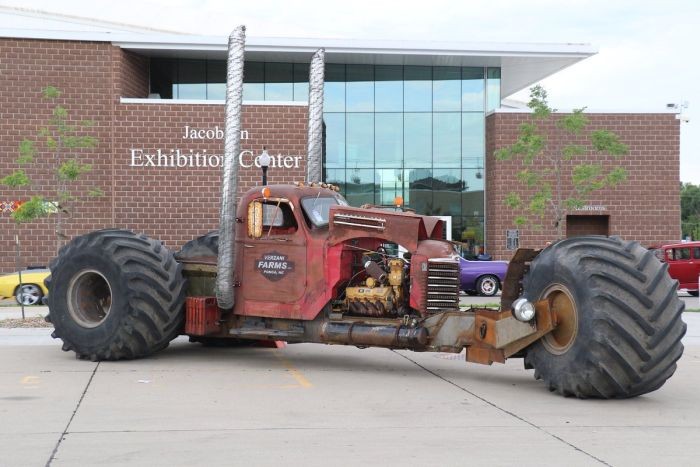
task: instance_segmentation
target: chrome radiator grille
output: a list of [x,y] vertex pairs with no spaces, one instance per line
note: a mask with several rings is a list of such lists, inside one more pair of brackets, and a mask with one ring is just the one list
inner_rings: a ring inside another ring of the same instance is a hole
[[428,313],[459,310],[460,273],[459,262],[451,260],[441,259],[439,260],[428,260],[428,267],[426,309]]

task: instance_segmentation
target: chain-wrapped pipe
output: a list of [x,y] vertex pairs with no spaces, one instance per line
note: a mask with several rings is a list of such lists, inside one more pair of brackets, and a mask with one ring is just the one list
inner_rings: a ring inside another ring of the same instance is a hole
[[235,217],[237,208],[238,182],[238,168],[237,159],[240,152],[240,146],[243,82],[245,36],[245,26],[237,26],[229,37],[228,49],[227,78],[225,112],[224,155],[222,182],[222,195],[220,211],[218,270],[216,285],[216,296],[219,307],[225,310],[231,310],[234,305],[233,277],[235,261],[234,236],[235,238]]
[[308,183],[321,182],[322,178],[323,112],[323,102],[325,54],[324,49],[319,49],[313,55],[310,66],[309,80],[308,135],[307,178]]

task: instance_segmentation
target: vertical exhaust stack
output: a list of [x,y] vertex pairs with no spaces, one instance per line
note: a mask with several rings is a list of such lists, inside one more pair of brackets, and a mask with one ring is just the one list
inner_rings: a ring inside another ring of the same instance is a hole
[[230,311],[234,305],[233,274],[235,262],[235,251],[234,247],[235,233],[235,218],[237,207],[238,177],[238,169],[237,158],[240,150],[244,57],[245,35],[245,26],[237,26],[229,37],[228,50],[225,116],[224,153],[221,205],[220,210],[218,269],[216,285],[216,296],[219,308]]
[[324,79],[325,53],[324,49],[320,49],[315,52],[312,58],[310,66],[309,81],[308,132],[307,179],[308,183],[317,183],[322,181],[322,173],[323,115]]

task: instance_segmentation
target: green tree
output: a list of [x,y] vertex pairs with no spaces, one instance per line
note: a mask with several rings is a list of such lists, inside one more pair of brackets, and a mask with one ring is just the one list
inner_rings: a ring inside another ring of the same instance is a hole
[[[513,221],[519,226],[529,223],[539,229],[546,218],[550,218],[557,232],[557,238],[563,238],[563,221],[567,212],[584,206],[593,192],[608,187],[615,187],[626,180],[627,172],[620,166],[611,167],[598,163],[586,163],[576,160],[591,154],[603,155],[607,154],[617,158],[628,153],[628,148],[614,132],[602,129],[586,132],[589,120],[584,113],[585,108],[575,109],[572,113],[554,117],[556,110],[551,108],[547,101],[547,91],[539,85],[530,89],[530,99],[528,106],[532,111],[529,120],[520,125],[518,138],[512,145],[496,150],[495,157],[499,161],[520,160],[523,166],[517,175],[518,181],[527,188],[528,195],[524,197],[514,191],[506,194],[505,205],[520,213]],[[546,128],[553,125],[566,135],[558,151],[549,145]],[[537,221],[531,222],[534,217]]]
[[[75,202],[83,196],[102,196],[103,192],[98,187],[80,191],[75,188],[76,183],[81,177],[92,170],[91,165],[81,162],[81,150],[95,147],[98,143],[97,138],[85,134],[86,129],[93,126],[94,122],[86,120],[75,124],[65,107],[60,104],[61,91],[52,85],[42,89],[42,98],[52,106],[51,116],[34,137],[23,139],[19,145],[19,155],[16,161],[18,168],[0,180],[0,184],[13,188],[27,190],[34,193],[29,200],[24,202],[11,216],[18,223],[25,223],[53,215],[55,219],[55,229],[58,248],[66,237],[63,230],[63,218],[72,214]],[[35,186],[25,169],[40,162],[48,163],[53,173],[54,186],[42,190]]]
[[681,183],[681,191],[680,195],[681,203],[681,214],[682,238],[689,236],[692,240],[700,240],[700,187],[691,183]]

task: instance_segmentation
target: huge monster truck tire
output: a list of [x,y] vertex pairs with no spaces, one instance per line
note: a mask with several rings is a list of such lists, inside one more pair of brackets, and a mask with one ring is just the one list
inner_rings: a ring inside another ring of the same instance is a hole
[[685,305],[677,296],[677,283],[668,276],[666,264],[659,262],[652,252],[633,242],[627,242],[615,237],[592,236],[567,239],[546,248],[533,262],[524,280],[524,295],[531,301],[548,299],[559,323],[553,331],[525,350],[525,367],[535,369],[535,378],[544,380],[550,390],[565,396],[604,398],[629,398],[657,390],[675,371],[677,361],[683,353],[682,337],[687,329],[681,317]]
[[179,260],[186,259],[190,259],[198,257],[211,256],[218,256],[219,231],[215,230],[194,239],[184,244],[182,248],[175,254],[175,258]]
[[50,263],[51,275],[46,282],[50,290],[48,302],[50,312],[47,320],[56,327],[52,336],[63,340],[63,351],[73,350],[81,358],[87,358],[94,361],[128,359],[142,357],[163,349],[182,331],[184,319],[185,280],[182,273],[182,266],[175,261],[172,253],[159,242],[125,230],[100,230],[74,239],[59,252],[59,256]]

